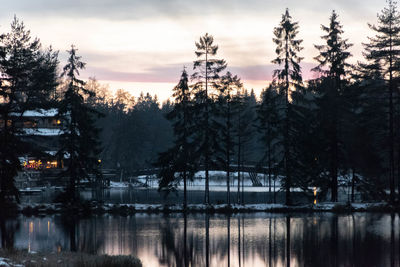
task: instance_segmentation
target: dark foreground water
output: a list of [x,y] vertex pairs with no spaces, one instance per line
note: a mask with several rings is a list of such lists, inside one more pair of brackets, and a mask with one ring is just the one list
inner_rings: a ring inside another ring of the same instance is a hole
[[127,217],[100,216],[83,219],[71,216],[65,217],[59,215],[40,218],[21,217],[13,220],[1,221],[1,246],[21,248],[33,251],[56,251],[75,250],[91,253],[117,255],[121,254],[138,256],[146,266],[298,266],[400,266],[399,216],[395,214],[356,213],[351,215],[335,215],[330,213],[316,214],[295,214],[289,215],[259,213],[228,216],[222,215],[190,215],[186,217],[182,214],[162,215],[149,215],[139,214]]

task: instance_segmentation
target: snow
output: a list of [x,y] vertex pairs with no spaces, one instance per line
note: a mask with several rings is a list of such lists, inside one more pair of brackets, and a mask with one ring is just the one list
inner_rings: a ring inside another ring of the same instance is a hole
[[23,113],[23,116],[26,117],[53,117],[57,115],[58,113],[58,109],[52,108],[54,109],[50,109],[46,110],[45,109],[33,110],[28,110]]
[[[262,185],[258,187],[254,186],[247,172],[242,172],[241,176],[244,180],[241,179],[240,187],[242,188],[242,184],[245,192],[264,192],[269,191],[269,186],[267,176],[264,184],[264,174],[257,174],[258,179]],[[218,192],[227,190],[226,179],[226,171],[209,171],[209,183],[210,191]],[[204,190],[205,184],[205,171],[198,171],[194,176],[194,180],[188,180],[187,185],[187,190],[194,190],[192,191]],[[141,186],[145,185],[149,188],[158,188],[158,180],[157,175],[141,175],[136,178],[132,178],[130,182],[135,182]],[[233,192],[237,190],[237,172],[232,172],[231,177],[230,190]],[[273,181],[271,181],[271,187],[272,192],[280,190],[280,176],[278,176],[275,181],[275,189],[274,186]],[[292,188],[291,191],[294,192],[301,191],[301,188]],[[183,190],[183,182],[182,180],[178,188],[179,190]]]
[[116,182],[110,181],[110,187],[113,188],[125,188],[129,187],[129,183],[125,182]]
[[6,267],[10,266],[5,260],[7,259],[3,258],[0,258],[0,266],[2,267]]
[[60,135],[61,132],[60,129],[54,128],[26,128],[22,130],[25,135],[47,136],[56,136]]
[[46,153],[52,156],[55,156],[56,155],[58,151],[43,151]]
[[[314,205],[312,204],[305,204],[293,206],[289,206],[282,204],[265,204],[267,203],[241,205],[237,204],[232,204],[229,206],[225,204],[213,204],[209,205],[201,204],[188,204],[187,208],[194,212],[205,212],[210,209],[215,210],[215,212],[223,212],[223,213],[231,211],[238,212],[309,212],[341,212],[346,210],[356,212],[363,212],[383,210],[388,207],[386,203],[363,203],[351,204],[344,202],[337,203],[327,202]],[[183,211],[183,204],[177,204],[170,205],[160,204],[121,204],[106,203],[104,204],[97,205],[93,208],[101,208],[104,213],[113,213],[118,212],[137,213],[162,212],[167,210],[177,212]],[[27,204],[18,206],[20,211],[26,208],[37,209],[39,213],[45,214],[48,212],[60,212],[63,207],[59,204]]]

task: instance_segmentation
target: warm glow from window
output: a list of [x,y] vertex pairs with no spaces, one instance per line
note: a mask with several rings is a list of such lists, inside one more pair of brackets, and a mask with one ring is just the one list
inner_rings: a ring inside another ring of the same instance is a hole
[[58,166],[58,162],[54,160],[55,161],[47,161],[44,163],[40,160],[30,160],[27,162],[23,162],[23,164],[22,164],[25,169],[36,169],[34,170],[44,169],[57,168]]

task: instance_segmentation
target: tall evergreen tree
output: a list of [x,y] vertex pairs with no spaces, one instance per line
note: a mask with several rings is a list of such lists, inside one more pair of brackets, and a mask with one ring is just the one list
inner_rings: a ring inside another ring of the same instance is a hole
[[[159,175],[161,179],[159,185],[160,189],[171,189],[171,187],[175,188],[181,179],[183,180],[184,190],[184,207],[186,210],[187,204],[187,180],[193,178],[195,172],[194,155],[192,139],[193,133],[193,116],[192,109],[191,94],[188,83],[188,75],[185,69],[183,71],[179,82],[175,87],[173,91],[174,103],[173,108],[166,116],[168,120],[172,122],[172,124],[174,135],[174,146],[165,152],[160,153],[157,165],[161,166],[161,171]],[[177,172],[180,176],[178,183],[175,175]]]
[[303,48],[301,46],[302,40],[296,38],[298,31],[298,22],[293,22],[288,10],[287,8],[285,14],[282,15],[282,19],[278,27],[274,27],[274,36],[273,40],[277,47],[275,51],[278,56],[271,62],[280,66],[283,65],[283,69],[276,69],[274,72],[274,79],[277,79],[283,90],[285,101],[285,105],[284,128],[283,126],[284,134],[283,142],[284,144],[284,150],[283,165],[285,176],[283,183],[285,189],[286,197],[285,201],[288,206],[292,203],[290,192],[292,185],[291,165],[293,160],[290,148],[291,143],[289,139],[290,129],[290,115],[291,111],[290,96],[290,90],[299,88],[302,83],[301,68],[299,64],[303,58],[298,56],[298,54]]
[[195,70],[191,78],[197,82],[193,85],[195,107],[198,118],[196,119],[198,128],[197,135],[198,153],[203,159],[205,170],[205,203],[210,204],[209,195],[209,171],[211,164],[211,157],[213,154],[213,150],[218,146],[215,131],[210,125],[210,108],[213,103],[209,93],[215,93],[220,77],[220,73],[226,68],[226,64],[225,60],[215,58],[219,46],[214,44],[214,38],[207,33],[198,40],[200,41],[195,43],[196,47],[195,53],[198,59],[194,63],[193,69]]
[[14,178],[22,167],[18,157],[31,154],[37,149],[33,144],[24,138],[23,120],[25,111],[49,107],[50,97],[56,86],[57,53],[52,51],[51,48],[42,51],[40,41],[36,38],[32,39],[30,31],[25,29],[25,24],[15,17],[11,24],[11,30],[8,34],[0,35],[0,142],[0,203],[4,203],[9,198],[14,196],[17,201],[19,200],[18,191],[14,184]]
[[60,137],[60,142],[61,146],[59,154],[67,157],[66,162],[67,169],[63,174],[69,178],[69,185],[66,192],[66,199],[74,201],[78,200],[78,196],[76,191],[76,187],[80,180],[86,178],[90,180],[90,174],[94,174],[98,179],[101,175],[98,169],[99,165],[99,154],[101,150],[99,139],[99,134],[100,130],[95,126],[95,119],[102,115],[92,108],[84,100],[84,95],[93,95],[94,93],[85,88],[85,82],[78,78],[80,70],[85,68],[85,63],[81,62],[81,57],[76,55],[77,49],[72,45],[70,50],[68,51],[69,55],[68,63],[63,67],[62,77],[66,78],[68,82],[68,87],[60,103],[58,115],[62,122],[62,133]]
[[230,178],[231,174],[230,170],[231,168],[231,160],[234,153],[234,138],[233,134],[234,124],[234,117],[236,112],[233,94],[233,91],[242,88],[242,84],[240,80],[236,75],[234,77],[229,71],[222,77],[220,85],[218,88],[219,92],[218,103],[218,114],[220,118],[218,128],[220,132],[221,137],[222,155],[218,158],[221,163],[223,168],[226,172],[227,194],[227,203],[229,206],[231,202],[230,193],[230,186],[231,182]]
[[378,15],[378,24],[368,24],[369,28],[377,34],[373,37],[369,37],[369,43],[364,44],[365,51],[363,54],[368,63],[360,63],[361,71],[366,77],[372,79],[383,80],[387,86],[387,92],[384,94],[387,99],[388,113],[388,136],[387,140],[388,156],[388,179],[390,191],[389,199],[392,204],[395,200],[395,140],[394,117],[395,113],[394,102],[394,96],[396,87],[395,80],[400,75],[400,70],[398,67],[400,56],[400,15],[397,9],[395,1],[388,0],[388,5]]
[[339,143],[343,143],[340,140],[340,124],[342,120],[342,116],[344,105],[343,92],[345,85],[345,80],[343,79],[346,74],[346,69],[351,66],[345,61],[352,55],[347,51],[352,45],[340,36],[343,34],[342,26],[338,20],[338,16],[335,11],[332,11],[329,26],[321,25],[321,29],[327,34],[320,37],[327,42],[322,45],[315,45],[315,48],[320,52],[314,59],[320,64],[312,70],[321,73],[329,86],[321,87],[328,89],[318,92],[322,95],[319,103],[321,103],[319,112],[325,115],[322,119],[322,123],[328,125],[325,125],[327,145],[327,151],[330,164],[329,170],[330,176],[331,200],[335,202],[338,200],[338,179],[339,157],[340,152]]

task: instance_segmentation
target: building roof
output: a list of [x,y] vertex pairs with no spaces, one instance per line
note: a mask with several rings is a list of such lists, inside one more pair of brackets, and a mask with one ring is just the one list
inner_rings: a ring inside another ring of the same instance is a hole
[[[53,117],[57,115],[58,113],[58,109],[54,108],[50,109],[44,109],[32,110],[28,110],[23,113],[23,117]],[[17,113],[13,113],[10,115],[20,115]]]
[[26,135],[45,136],[57,136],[61,134],[61,130],[57,128],[24,128],[23,130],[23,134]]

